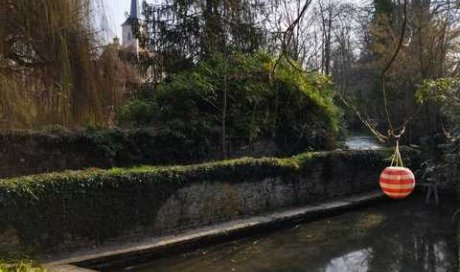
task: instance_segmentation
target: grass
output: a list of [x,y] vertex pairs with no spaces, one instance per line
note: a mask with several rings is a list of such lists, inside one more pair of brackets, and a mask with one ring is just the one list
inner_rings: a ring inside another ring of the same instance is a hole
[[41,265],[29,260],[23,260],[16,262],[12,263],[4,262],[0,260],[0,272],[48,272],[48,270],[42,266]]

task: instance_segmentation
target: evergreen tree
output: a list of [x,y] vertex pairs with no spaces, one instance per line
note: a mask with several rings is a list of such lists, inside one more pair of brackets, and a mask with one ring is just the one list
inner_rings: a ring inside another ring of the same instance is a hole
[[200,60],[205,60],[217,52],[229,55],[235,52],[252,53],[264,47],[267,37],[263,23],[266,18],[265,5],[259,0],[235,0],[231,1],[225,0],[167,0],[162,5],[144,4],[143,9],[144,18],[143,31],[139,31],[141,46],[148,49],[146,54],[141,55],[141,61],[145,69],[150,68],[157,81],[163,77],[165,73],[175,72],[189,68]]

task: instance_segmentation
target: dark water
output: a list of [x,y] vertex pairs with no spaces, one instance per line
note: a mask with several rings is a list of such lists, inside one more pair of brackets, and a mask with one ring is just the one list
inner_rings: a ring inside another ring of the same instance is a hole
[[178,271],[191,272],[214,271],[284,271],[288,272],[301,271],[317,272],[351,271],[355,272],[374,271],[383,272],[388,271],[421,272],[456,271],[457,266],[455,230],[450,220],[456,202],[444,199],[438,208],[425,205],[422,199],[413,197],[409,200],[395,201],[383,203],[377,206],[309,223],[268,234],[206,248],[185,254],[158,260],[143,267],[132,269],[139,272],[174,272]]

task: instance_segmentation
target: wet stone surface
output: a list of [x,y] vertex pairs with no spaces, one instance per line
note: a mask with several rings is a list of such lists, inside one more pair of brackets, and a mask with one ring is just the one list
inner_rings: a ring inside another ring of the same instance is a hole
[[424,203],[421,197],[412,197],[406,200],[386,202],[373,207],[352,212],[260,236],[204,248],[184,254],[157,260],[151,263],[137,267],[126,268],[126,270],[142,272],[163,272],[182,271],[186,272],[211,271],[285,271],[289,272],[302,271],[320,272],[351,271],[355,272],[376,271],[382,272],[391,271],[417,272],[428,271],[457,271],[457,260],[454,225],[449,221],[456,206],[455,201],[443,198],[439,208]]

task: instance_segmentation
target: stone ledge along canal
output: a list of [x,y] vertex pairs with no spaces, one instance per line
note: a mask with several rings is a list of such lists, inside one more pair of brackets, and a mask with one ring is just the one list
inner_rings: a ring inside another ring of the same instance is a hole
[[324,272],[348,271],[353,272],[375,271],[380,272],[392,271],[417,272],[444,272],[457,271],[458,262],[455,227],[451,221],[451,217],[456,207],[456,200],[443,197],[438,207],[425,204],[422,196],[415,195],[405,200],[387,201],[374,206],[303,224],[297,226],[236,241],[224,243],[182,254],[155,260],[150,263],[127,268],[123,271],[148,272],[199,272],[210,271],[214,272],[233,271],[272,271],[295,272],[299,271]]

